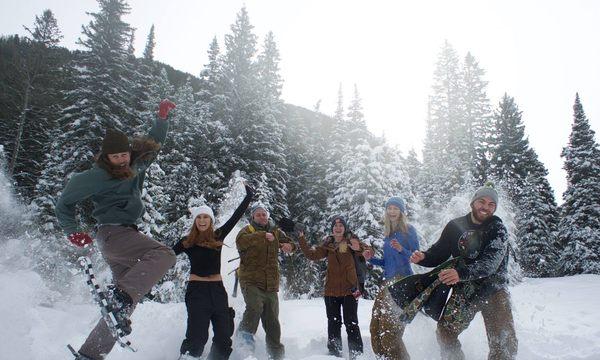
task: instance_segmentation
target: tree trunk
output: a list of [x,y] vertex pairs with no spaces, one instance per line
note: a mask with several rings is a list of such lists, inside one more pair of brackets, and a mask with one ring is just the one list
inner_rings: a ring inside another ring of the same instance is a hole
[[31,84],[28,82],[26,86],[22,109],[18,129],[15,138],[15,143],[10,163],[8,169],[8,174],[13,175],[14,170],[19,153],[20,144],[25,123],[27,119],[27,114],[29,110],[29,100],[31,88]]

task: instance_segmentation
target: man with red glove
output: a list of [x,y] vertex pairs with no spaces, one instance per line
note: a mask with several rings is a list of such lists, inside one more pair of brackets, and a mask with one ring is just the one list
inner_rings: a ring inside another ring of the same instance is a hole
[[[155,158],[160,147],[166,137],[168,127],[167,116],[176,104],[164,99],[159,106],[158,116],[147,137],[134,138],[131,144],[126,134],[118,130],[108,129],[102,143],[102,147],[93,168],[72,176],[57,202],[56,213],[59,222],[70,242],[79,247],[88,246],[92,241],[91,236],[80,230],[75,217],[77,203],[90,198],[95,206],[92,215],[97,221],[96,240],[104,259],[110,266],[116,286],[107,291],[113,292],[108,296],[115,300],[119,315],[117,320],[125,327],[129,326],[129,316],[137,303],[164,275],[175,264],[176,258],[174,252],[168,247],[139,232],[136,225],[145,212],[141,196],[146,169]],[[81,358],[97,360],[102,359],[107,355],[116,342],[104,320],[100,320],[78,352]]]

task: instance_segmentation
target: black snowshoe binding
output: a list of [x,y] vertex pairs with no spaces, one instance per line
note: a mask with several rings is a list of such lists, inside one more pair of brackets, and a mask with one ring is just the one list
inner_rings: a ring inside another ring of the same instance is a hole
[[129,316],[132,310],[132,300],[130,296],[126,293],[114,285],[111,284],[107,286],[106,296],[109,306],[111,307],[117,323],[121,330],[128,336],[131,332],[131,323]]

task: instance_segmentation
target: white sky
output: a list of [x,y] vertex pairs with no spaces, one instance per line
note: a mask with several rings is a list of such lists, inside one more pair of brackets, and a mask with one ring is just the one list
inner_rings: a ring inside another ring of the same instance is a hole
[[[172,1],[129,0],[133,12],[124,19],[137,29],[136,50],[141,55],[151,23],[156,25],[156,41],[155,58],[176,68],[197,75],[205,63],[208,45],[215,35],[223,48],[223,39],[244,3],[261,44],[266,32],[273,31],[281,53],[281,74],[284,80],[283,97],[285,101],[312,109],[321,98],[321,111],[332,114],[335,108],[338,86],[342,83],[347,106],[356,82],[363,101],[364,111],[369,128],[406,151],[414,147],[420,155],[425,129],[426,106],[437,56],[446,38],[463,58],[469,50],[487,72],[488,94],[494,108],[505,91],[514,97],[521,110],[531,144],[550,171],[549,179],[559,202],[566,185],[560,152],[567,143],[572,121],[572,108],[575,92],[579,92],[587,115],[595,131],[600,132],[600,20],[600,1],[557,1],[405,1],[229,0],[176,0]],[[35,17],[48,7],[53,11],[65,36],[62,45],[72,49],[81,33],[81,25],[91,21],[85,11],[97,11],[96,0],[28,0],[24,1],[3,1],[0,5],[0,34],[24,33],[21,25],[31,25]]]

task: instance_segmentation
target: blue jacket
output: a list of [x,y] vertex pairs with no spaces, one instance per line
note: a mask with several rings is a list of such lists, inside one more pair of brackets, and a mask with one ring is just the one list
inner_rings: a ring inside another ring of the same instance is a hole
[[[411,255],[415,250],[419,250],[419,243],[417,234],[415,229],[412,225],[408,225],[408,232],[405,234],[399,231],[392,234],[384,239],[383,254],[383,258],[371,258],[369,261],[374,265],[380,266],[384,268],[384,275],[385,279],[390,279],[397,275],[402,275],[407,276],[413,274],[409,259]],[[397,240],[404,249],[400,252],[399,252],[391,246],[391,240]]]

